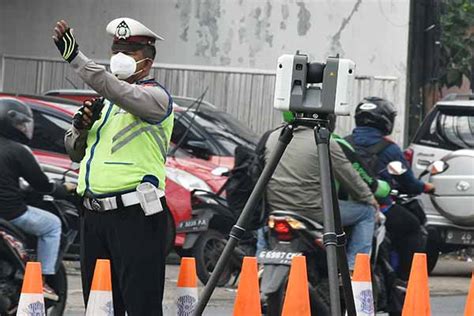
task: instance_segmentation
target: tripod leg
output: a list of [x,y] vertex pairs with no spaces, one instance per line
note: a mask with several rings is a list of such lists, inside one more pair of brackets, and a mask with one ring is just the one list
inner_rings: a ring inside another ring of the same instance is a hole
[[281,158],[285,150],[293,137],[293,125],[287,125],[282,131],[277,145],[256,184],[237,222],[233,227],[229,235],[229,239],[217,263],[215,268],[202,293],[194,314],[200,316],[203,312],[215,288],[220,277],[232,254],[234,249],[244,234],[249,220],[252,214],[251,213],[258,201],[261,197]]
[[[341,276],[346,309],[349,316],[356,316],[356,312],[352,289],[351,278],[347,259],[346,250],[346,236],[343,230],[341,217],[340,213],[340,209],[338,203],[334,203],[334,212],[335,230],[338,238],[337,245],[337,249],[338,265]],[[331,181],[333,201],[337,201],[337,192],[334,181]],[[332,179],[334,179],[333,173],[331,172]],[[331,169],[332,171],[332,166],[330,163]]]
[[[329,150],[330,133],[326,126],[317,125],[314,130],[316,145],[317,143],[320,171],[320,177],[322,201],[324,220],[324,236],[323,240],[327,253],[328,274],[331,306],[331,314],[334,316],[340,316],[341,312],[339,286],[338,267],[338,263],[341,258],[340,254],[338,259],[338,248],[337,242],[336,221],[338,221],[341,232],[340,217],[337,199],[334,195],[334,188],[331,170]],[[347,267],[347,261],[344,266]],[[349,299],[352,300],[352,295]]]

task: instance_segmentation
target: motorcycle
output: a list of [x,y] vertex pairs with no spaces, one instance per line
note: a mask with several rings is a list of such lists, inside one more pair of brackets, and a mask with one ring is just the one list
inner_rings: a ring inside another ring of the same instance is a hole
[[[185,241],[183,246],[178,253],[182,256],[191,256],[195,258],[196,264],[197,276],[202,283],[206,284],[210,277],[210,275],[214,269],[227,241],[228,234],[240,215],[232,211],[228,206],[226,199],[222,195],[222,190],[217,193],[200,190],[194,190],[191,195],[192,213],[192,219],[181,222],[177,229],[177,233],[186,233]],[[256,249],[256,232],[248,231],[244,236],[240,243],[235,249],[229,263],[221,275],[217,285],[223,286],[229,283],[232,278],[235,283],[241,270],[242,262],[244,256],[254,256]]]
[[[305,255],[308,263],[308,279],[312,314],[321,315],[328,315],[330,307],[327,272],[326,254],[323,242],[324,229],[322,225],[307,218],[293,211],[280,210],[270,212],[268,222],[269,234],[268,238],[269,248],[259,254],[258,260],[263,266],[263,272],[261,278],[261,296],[264,313],[269,316],[280,315],[287,283],[292,257],[299,255]],[[406,289],[406,283],[399,278],[393,266],[393,248],[391,244],[390,237],[385,228],[385,219],[382,213],[374,234],[371,258],[374,300],[374,306],[377,311],[387,312],[391,315],[400,315]],[[418,200],[393,190],[392,194],[398,204],[422,215],[423,210]],[[387,168],[392,175],[400,175],[407,171],[398,162],[391,162]],[[350,239],[350,227],[345,229]],[[426,232],[423,226],[422,231]],[[344,302],[340,302],[343,307]]]
[[329,297],[329,284],[327,275],[326,252],[323,243],[324,227],[319,223],[311,220],[293,211],[274,211],[269,214],[268,222],[269,234],[268,240],[269,244],[268,250],[263,250],[258,257],[259,263],[263,265],[260,288],[263,310],[264,314],[271,316],[280,315],[286,290],[291,261],[294,256],[305,255],[308,268],[308,280],[310,296],[311,315],[329,315],[330,302]]
[[[37,241],[36,237],[25,233],[7,221],[0,219],[0,315],[16,315],[26,264],[29,261],[36,261],[37,251],[36,252]],[[45,299],[45,308],[48,314],[58,316],[63,315],[66,306],[67,292],[68,288],[66,270],[62,261],[69,248],[78,234],[78,213],[75,204],[77,201],[74,196],[68,196],[66,200],[58,200],[50,196],[37,193],[29,190],[28,185],[25,183],[21,185],[22,190],[27,191],[25,197],[27,204],[50,212],[56,215],[61,220],[62,228],[60,246],[56,268],[56,274],[46,278],[46,282],[57,294],[59,299],[56,301]]]

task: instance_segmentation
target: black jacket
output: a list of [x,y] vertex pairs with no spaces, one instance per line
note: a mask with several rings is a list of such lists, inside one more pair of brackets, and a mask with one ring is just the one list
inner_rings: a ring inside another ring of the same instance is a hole
[[48,177],[44,174],[34,156],[29,148],[21,143],[10,140],[0,136],[0,218],[11,220],[20,216],[26,212],[27,207],[24,201],[24,197],[19,186],[19,177],[24,178],[36,191],[47,194],[53,193],[56,189],[56,185],[49,181]]

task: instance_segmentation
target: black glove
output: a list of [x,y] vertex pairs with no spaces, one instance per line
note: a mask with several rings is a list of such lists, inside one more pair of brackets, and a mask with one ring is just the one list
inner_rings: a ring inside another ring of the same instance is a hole
[[77,55],[79,51],[78,48],[79,47],[72,33],[70,28],[68,28],[61,38],[58,39],[58,41],[54,41],[63,58],[68,62],[70,63]]
[[[100,115],[104,104],[104,98],[96,98],[92,100],[88,100],[84,101],[82,106],[78,110],[75,114],[73,118],[73,125],[75,128],[80,130],[85,129],[90,129],[96,120],[100,119]],[[84,116],[85,114],[84,109],[87,108],[92,112],[91,122],[87,124],[84,120]],[[86,105],[85,102],[91,102],[91,105]]]

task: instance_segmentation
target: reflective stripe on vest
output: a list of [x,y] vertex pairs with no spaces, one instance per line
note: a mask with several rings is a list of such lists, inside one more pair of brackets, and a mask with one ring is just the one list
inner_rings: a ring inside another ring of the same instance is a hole
[[81,196],[87,191],[97,197],[118,194],[134,190],[145,176],[153,176],[157,178],[161,189],[165,188],[165,161],[173,127],[174,116],[172,112],[158,124],[149,123],[137,117],[106,101],[100,119],[94,123],[88,134],[86,152],[81,164],[78,187],[77,191]]

